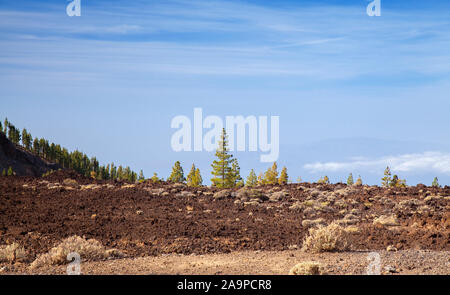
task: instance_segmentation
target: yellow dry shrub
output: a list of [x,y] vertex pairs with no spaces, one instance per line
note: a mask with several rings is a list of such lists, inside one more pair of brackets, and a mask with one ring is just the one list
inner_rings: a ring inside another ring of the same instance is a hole
[[319,263],[315,262],[302,262],[296,265],[290,270],[289,275],[320,275],[325,274],[323,266]]
[[16,243],[11,243],[13,244],[2,246],[0,246],[0,262],[12,262],[20,260],[24,260],[26,258],[27,254],[24,248],[20,246],[20,245]]
[[303,243],[302,250],[305,252],[315,253],[328,252],[339,251],[343,251],[348,249],[348,234],[343,227],[335,221],[330,224],[326,226],[319,225],[318,227],[309,229],[309,235],[305,239]]
[[78,182],[77,181],[73,179],[67,178],[68,179],[64,179],[63,182],[64,185],[73,186],[78,186]]
[[121,252],[115,252],[110,250],[106,250],[99,241],[92,239],[87,240],[82,238],[78,236],[73,236],[64,240],[58,245],[50,250],[48,253],[40,255],[31,265],[31,268],[36,268],[47,265],[59,265],[70,262],[67,259],[67,255],[72,252],[75,252],[79,254],[82,260],[86,261],[91,260],[99,260],[104,259],[110,256],[117,256],[116,254]]

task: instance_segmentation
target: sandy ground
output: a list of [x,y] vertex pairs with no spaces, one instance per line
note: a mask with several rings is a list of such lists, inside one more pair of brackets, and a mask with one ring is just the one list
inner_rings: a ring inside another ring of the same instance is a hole
[[[170,254],[156,257],[132,258],[81,263],[81,274],[138,274],[142,275],[159,274],[202,275],[284,275],[288,274],[290,269],[298,263],[308,261],[314,261],[322,264],[327,274],[351,274],[358,275],[367,274],[367,268],[375,262],[368,258],[369,252],[357,252],[310,254],[295,250],[287,251],[254,251],[234,252],[227,254],[187,255]],[[379,251],[380,259],[380,273],[385,275],[398,274],[431,274],[450,275],[450,251],[405,250],[396,252]],[[47,267],[35,270],[31,273],[24,265],[4,266],[0,268],[2,274],[12,273],[45,274],[65,274],[68,266]]]

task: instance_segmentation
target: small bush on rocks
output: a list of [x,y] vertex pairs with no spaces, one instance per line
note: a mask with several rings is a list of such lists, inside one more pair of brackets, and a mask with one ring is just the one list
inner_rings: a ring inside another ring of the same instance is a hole
[[323,266],[319,263],[315,262],[303,262],[296,265],[290,270],[289,275],[320,275],[325,274]]
[[313,228],[309,229],[309,234],[304,241],[302,249],[305,252],[317,253],[326,252],[339,251],[343,251],[348,249],[348,238],[347,233],[342,226],[337,223],[338,222],[333,222],[327,226],[323,226],[319,225],[317,228]]
[[73,236],[64,240],[58,245],[50,250],[48,253],[40,255],[31,265],[31,268],[36,268],[47,265],[60,265],[68,262],[67,259],[67,255],[72,252],[75,252],[79,254],[82,260],[88,261],[91,260],[99,260],[107,258],[113,256],[121,256],[120,252],[107,250],[103,247],[99,241],[92,239],[87,240],[82,238],[78,236]]
[[2,246],[0,246],[0,262],[14,262],[19,260],[23,260],[26,258],[27,254],[24,248],[20,246],[20,245],[16,243],[11,243],[13,244]]

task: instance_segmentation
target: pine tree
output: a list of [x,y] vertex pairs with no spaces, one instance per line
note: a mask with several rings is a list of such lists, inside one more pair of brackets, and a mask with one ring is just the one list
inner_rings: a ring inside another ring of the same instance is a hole
[[195,164],[193,164],[189,173],[187,177],[187,185],[193,187],[197,187],[201,185],[202,183],[202,178],[199,169],[195,167]]
[[227,182],[227,187],[241,187],[245,184],[244,183],[240,175],[240,168],[237,159],[234,158],[233,160],[232,158],[231,169],[227,178],[226,184]]
[[106,169],[105,167],[105,172],[104,179],[106,180],[110,179],[110,164],[107,164]]
[[5,168],[2,170],[2,176],[7,176],[7,172]]
[[200,171],[200,170],[198,167],[195,171],[195,178],[197,182],[197,185],[200,186],[202,185],[203,181]]
[[131,177],[131,171],[130,167],[127,166],[124,170],[124,180],[129,181],[130,181]]
[[5,118],[4,123],[3,129],[3,133],[4,133],[7,138],[8,136],[8,132],[9,122],[7,118]]
[[40,148],[39,141],[36,137],[33,142],[33,152],[34,154],[39,155]]
[[19,131],[20,130],[17,130],[15,126],[10,123],[8,123],[8,139],[12,142],[16,144],[20,144],[19,143],[21,139],[21,135]]
[[266,184],[274,185],[278,183],[278,177],[277,164],[278,163],[274,162],[271,168],[270,168],[265,172],[263,181],[265,185]]
[[258,175],[257,179],[258,185],[264,185],[264,177],[262,172]]
[[183,183],[186,179],[185,180],[183,169],[179,161],[176,161],[172,169],[171,175],[169,176],[168,180],[169,182],[178,183]]
[[406,187],[406,180],[402,179],[398,179],[400,178],[396,175],[393,175],[391,182],[389,184],[390,187]]
[[194,188],[195,184],[195,170],[196,172],[195,164],[192,164],[192,165],[191,169],[186,178],[187,182],[188,187],[189,186],[193,186]]
[[352,173],[350,173],[347,180],[347,185],[353,185],[354,183],[354,181]]
[[435,177],[432,183],[432,187],[439,188],[440,186],[439,181],[438,183],[438,179],[439,178]]
[[[111,163],[111,169],[110,176],[112,180],[116,180],[117,178],[117,169],[114,164],[115,163]],[[95,171],[96,167],[95,169],[95,164],[97,164],[98,163],[96,159],[94,157],[95,161],[94,163],[93,161],[93,168],[91,168]]]
[[399,182],[399,179],[397,175],[393,175],[391,182],[389,184],[390,187],[397,187]]
[[382,187],[389,187],[392,180],[391,175],[390,167],[388,165],[384,172],[384,177],[382,179]]
[[158,177],[156,171],[151,178],[152,182],[157,183],[160,181]]
[[139,176],[138,180],[141,182],[145,180],[144,173],[143,175],[143,170],[140,170]]
[[218,144],[219,146],[215,154],[218,160],[214,160],[211,166],[213,170],[212,170],[211,174],[214,176],[210,179],[214,187],[223,188],[231,186],[235,179],[230,179],[230,177],[234,177],[236,171],[232,171],[233,157],[229,152],[228,147],[228,141],[225,129],[223,129],[221,137]]
[[191,169],[186,178],[187,182],[187,185],[192,187],[196,187],[197,186],[196,175],[196,169],[195,164],[192,164],[192,165]]
[[317,182],[319,184],[330,184],[330,182],[328,176],[324,176],[324,177],[319,179]]
[[32,137],[31,136],[27,131],[25,128],[22,131],[22,143],[24,147],[28,150],[32,149],[31,148]]
[[0,124],[0,133],[3,133],[3,127],[1,121]]
[[285,167],[283,167],[279,177],[278,182],[280,185],[284,185],[288,183],[289,179],[287,172],[287,168]]
[[361,176],[359,176],[355,184],[357,186],[362,186],[363,184]]
[[14,173],[12,168],[11,165],[8,169],[7,174],[7,176],[13,176]]
[[124,178],[123,166],[122,168],[121,164],[118,168],[117,173],[117,177],[119,180],[123,180]]
[[258,180],[256,174],[252,168],[249,175],[247,178],[246,183],[245,185],[249,187],[253,187],[258,185]]
[[19,144],[21,140],[21,136],[20,132],[14,125],[10,124],[9,125],[9,138],[13,143],[18,144]]

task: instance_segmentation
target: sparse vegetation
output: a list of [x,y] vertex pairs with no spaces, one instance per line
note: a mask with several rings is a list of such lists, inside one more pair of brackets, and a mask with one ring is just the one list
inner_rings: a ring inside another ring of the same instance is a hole
[[[64,250],[48,250],[49,243],[58,248],[61,241],[67,237],[63,231],[47,231],[53,226],[69,221],[73,232],[90,237],[102,237],[101,241],[104,246],[115,247],[126,252],[133,259],[142,255],[155,256],[177,252],[187,258],[192,253],[215,254],[240,251],[245,247],[250,253],[257,250],[278,252],[287,249],[303,249],[306,253],[296,253],[297,261],[290,257],[280,270],[286,272],[296,263],[309,261],[309,252],[345,251],[351,244],[351,250],[381,250],[392,244],[401,253],[415,247],[437,251],[446,251],[448,226],[448,188],[410,187],[400,190],[370,186],[348,186],[344,184],[321,185],[310,183],[285,186],[264,186],[235,189],[220,189],[205,186],[200,188],[189,187],[185,184],[161,182],[155,185],[149,181],[139,184],[100,182],[80,177],[75,172],[62,170],[45,179],[23,177],[0,178],[0,186],[6,188],[0,201],[6,209],[5,214],[0,214],[0,221],[6,229],[0,237],[1,244],[9,244],[14,240],[29,251],[29,256],[22,261],[9,258],[3,260],[19,261],[10,267],[6,262],[0,266],[4,273],[35,273],[64,272],[66,267],[50,267],[55,263],[67,263]],[[351,270],[342,264],[331,266],[336,258],[345,255],[354,256],[355,252],[315,255],[314,260],[326,266],[326,271],[332,274]],[[83,263],[82,271],[91,272],[90,266],[118,264],[122,261]],[[81,256],[83,260],[103,259],[115,254],[103,248],[92,259]],[[29,267],[34,258],[38,258],[34,265],[45,266],[33,269]],[[17,220],[14,216],[21,216],[20,232],[16,226]],[[329,224],[333,221],[342,227],[333,228]],[[194,175],[198,167],[194,166],[189,174]],[[157,220],[168,221],[159,225]],[[297,239],[305,237],[304,243]],[[192,234],[186,234],[187,227]],[[297,273],[309,273],[298,270]],[[159,237],[156,244],[154,237]]]
[[75,187],[78,186],[78,182],[77,181],[73,179],[67,178],[68,179],[64,179],[63,182],[64,185]]
[[232,163],[230,179],[230,187],[240,187],[244,186],[244,182],[240,175],[240,168],[237,159],[233,159]]
[[321,275],[325,274],[324,269],[324,268],[321,263],[309,261],[307,262],[302,262],[296,265],[290,270],[289,275]]
[[193,164],[189,173],[187,177],[187,185],[192,187],[196,187],[201,186],[203,180],[202,179],[199,169],[194,166],[196,165]]
[[315,253],[328,252],[339,251],[343,251],[348,249],[348,242],[347,233],[343,227],[336,222],[333,222],[327,226],[323,226],[319,225],[318,227],[309,229],[309,234],[306,238],[303,243],[302,250],[305,252]]
[[389,165],[385,170],[384,173],[384,177],[382,179],[382,187],[389,187],[390,184],[392,180],[391,175],[392,175],[391,173]]
[[264,179],[263,173],[261,172],[260,172],[257,179],[258,185],[263,185],[264,183],[263,179]]
[[406,187],[406,180],[402,179],[398,179],[400,178],[396,175],[395,174],[392,178],[391,182],[389,184],[390,187]]
[[440,186],[439,182],[437,177],[435,177],[432,183],[432,187],[439,188]]
[[58,245],[50,250],[48,253],[40,255],[31,265],[31,268],[36,268],[47,265],[58,265],[67,263],[67,255],[72,252],[75,252],[79,254],[82,260],[87,261],[104,259],[108,257],[115,256],[121,256],[121,253],[116,250],[107,250],[102,246],[100,242],[94,239],[86,240],[78,236],[73,236],[64,240]]
[[385,169],[384,173],[384,177],[382,179],[382,187],[386,187],[384,188],[391,187],[406,187],[406,180],[402,179],[399,179],[398,175],[393,175],[393,177],[389,166]]
[[184,172],[182,167],[179,161],[176,161],[172,169],[172,170],[171,174],[167,180],[170,182],[175,183],[184,183],[185,181]]
[[278,183],[278,177],[277,164],[278,163],[274,162],[271,168],[270,168],[266,171],[262,180],[262,184],[265,184],[274,185]]
[[143,182],[145,179],[145,177],[142,170],[141,169],[139,175],[138,180],[139,182]]
[[151,178],[150,178],[152,182],[157,183],[161,180],[158,178],[156,171]]
[[240,175],[240,168],[238,164],[237,159],[233,158],[233,155],[229,154],[228,145],[228,141],[225,129],[223,128],[221,138],[218,144],[219,146],[215,154],[218,160],[214,160],[211,166],[213,170],[212,170],[211,174],[214,176],[211,179],[213,186],[220,188],[229,188],[239,186],[243,186],[243,181]]
[[347,185],[353,185],[354,183],[354,181],[352,173],[350,173],[347,179]]
[[249,187],[253,187],[258,185],[258,180],[256,175],[253,169],[251,169],[251,170],[248,177],[247,178],[246,183],[245,185]]
[[2,246],[0,246],[0,262],[9,262],[11,263],[17,261],[24,260],[27,256],[27,254],[24,248],[17,243],[11,243],[13,244]]
[[317,182],[319,184],[330,184],[330,182],[328,176],[324,176],[324,177],[319,179]]
[[283,167],[279,177],[278,182],[280,185],[284,185],[288,183],[289,179],[287,172],[287,168],[285,167]]
[[374,219],[373,224],[376,225],[378,224],[384,226],[395,226],[399,225],[398,220],[396,216],[391,214],[392,215],[382,215]]
[[3,127],[0,129],[10,141],[17,145],[20,145],[26,150],[51,162],[56,163],[67,169],[72,169],[87,177],[91,177],[93,172],[95,172],[95,176],[99,179],[107,180],[111,179],[126,180],[131,182],[135,182],[137,178],[137,174],[128,167],[124,168],[121,166],[118,168],[114,166],[114,163],[101,166],[95,157],[90,158],[85,154],[77,150],[70,152],[65,148],[60,146],[59,144],[51,143],[47,140],[43,138],[40,139],[36,138],[33,139],[32,135],[24,128],[21,133],[6,117]]

